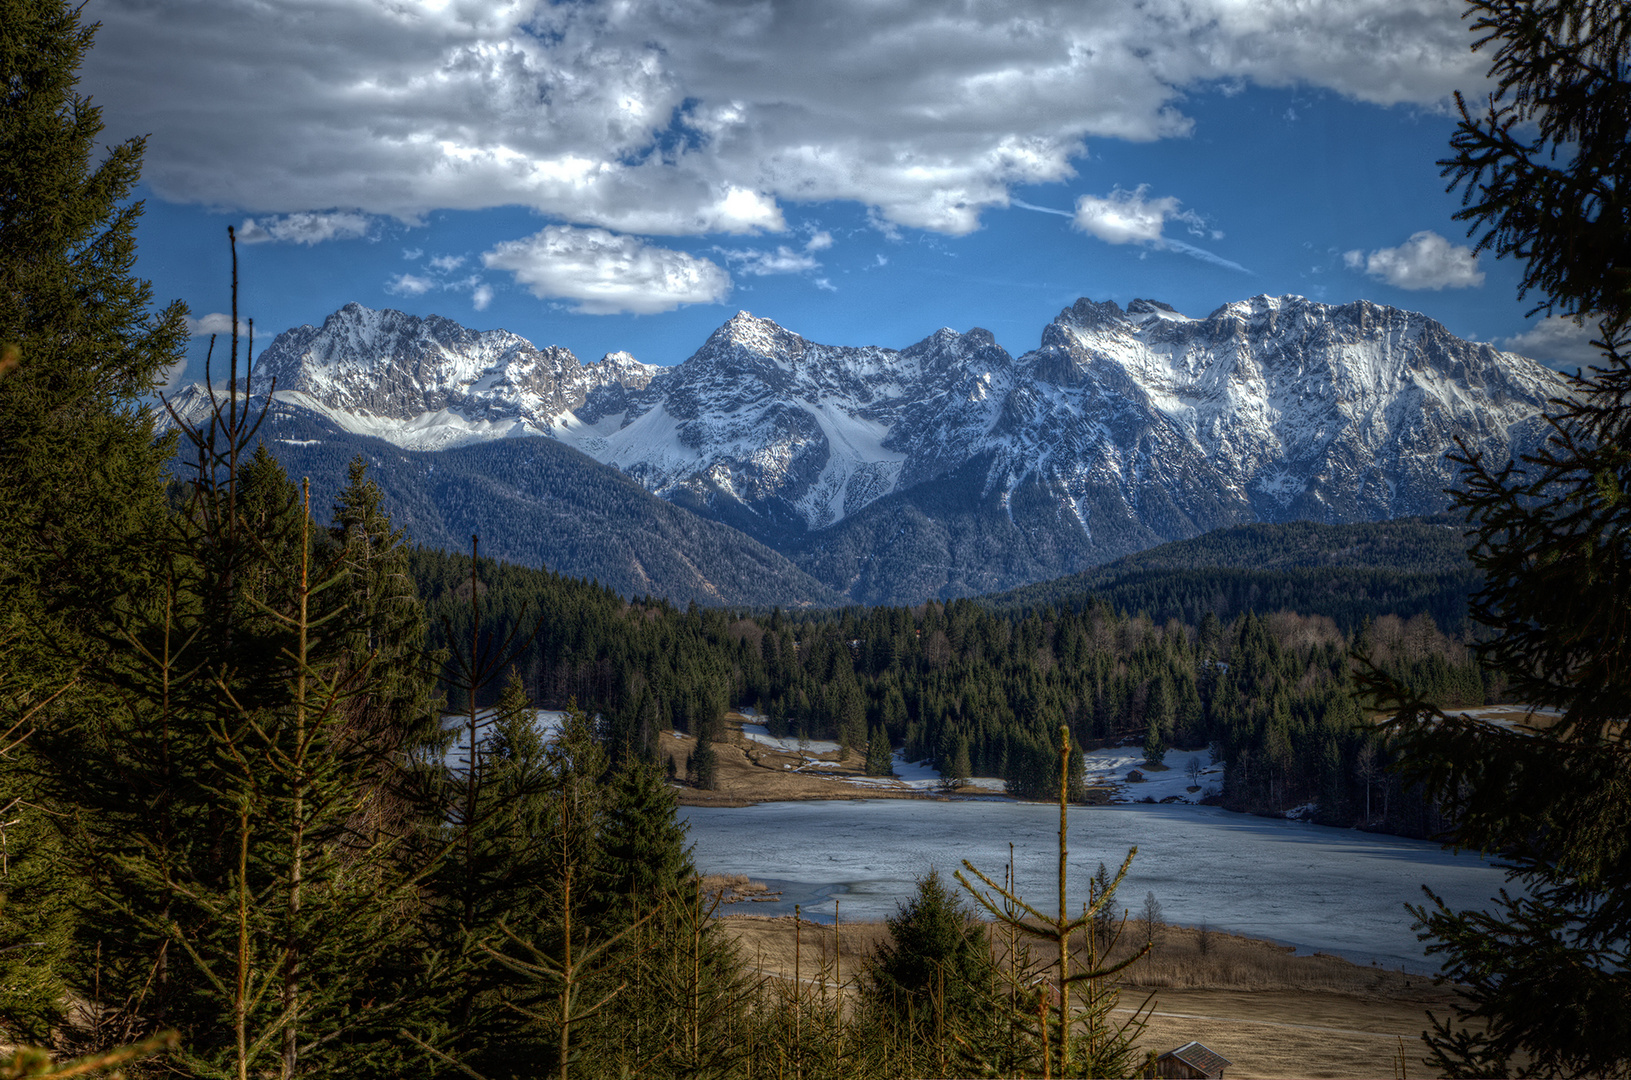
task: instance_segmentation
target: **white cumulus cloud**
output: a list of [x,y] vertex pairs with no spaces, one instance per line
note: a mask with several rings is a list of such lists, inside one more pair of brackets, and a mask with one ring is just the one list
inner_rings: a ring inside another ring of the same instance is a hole
[[[864,0],[746,4],[730,0],[497,0],[445,3],[423,0],[92,0],[86,12],[103,26],[84,66],[84,89],[101,105],[111,137],[149,132],[143,179],[163,198],[290,217],[324,206],[417,220],[432,210],[524,205],[568,223],[652,235],[782,231],[784,201],[855,200],[881,228],[908,226],[961,235],[978,227],[983,210],[1006,205],[1013,186],[1068,180],[1089,139],[1151,140],[1186,134],[1193,125],[1181,110],[1186,92],[1208,85],[1317,86],[1372,104],[1439,104],[1453,89],[1479,91],[1488,57],[1474,55],[1458,5],[1439,0],[1152,0],[1135,4],[1048,0],[970,0],[956,5]],[[310,242],[288,218],[255,219],[270,237],[279,223]]]
[[1551,366],[1561,368],[1587,368],[1603,362],[1603,352],[1590,343],[1600,337],[1596,324],[1591,322],[1580,323],[1569,317],[1548,315],[1521,334],[1505,339],[1501,343],[1503,348],[1541,361]]
[[714,262],[679,251],[649,245],[634,237],[618,235],[602,229],[550,226],[529,237],[500,243],[481,257],[486,268],[508,271],[538,298],[572,301],[575,312],[590,314],[655,314],[689,304],[718,302],[730,294],[731,277]]
[[1179,201],[1174,197],[1146,198],[1147,185],[1133,191],[1115,190],[1106,198],[1084,195],[1077,200],[1073,222],[1076,228],[1111,244],[1122,244],[1131,242],[1154,243],[1161,240],[1165,221],[1178,213]]
[[1014,204],[1029,210],[1071,217],[1074,228],[1112,244],[1135,243],[1174,252],[1232,271],[1251,274],[1247,268],[1207,250],[1164,236],[1164,229],[1169,221],[1180,222],[1191,234],[1221,239],[1223,233],[1206,228],[1204,219],[1192,211],[1180,211],[1180,202],[1172,196],[1148,198],[1148,184],[1129,191],[1118,188],[1105,197],[1086,195],[1079,197],[1073,214],[1016,200]]
[[1430,229],[1415,233],[1399,247],[1378,249],[1367,254],[1361,250],[1350,250],[1343,255],[1345,265],[1396,287],[1409,290],[1441,290],[1445,288],[1481,287],[1486,276],[1478,267],[1477,257],[1471,247],[1455,245]]
[[271,242],[296,243],[309,246],[329,240],[358,238],[367,235],[371,220],[364,214],[345,212],[298,212],[259,219],[246,219],[237,230],[238,241],[248,244]]
[[438,283],[428,278],[407,273],[403,273],[393,277],[385,286],[387,292],[397,295],[410,296],[420,296],[438,287]]
[[[219,335],[230,334],[232,329],[232,319],[229,313],[213,312],[198,318],[188,317],[187,322],[190,335],[195,336]],[[239,334],[247,334],[247,324],[241,319],[239,325]]]

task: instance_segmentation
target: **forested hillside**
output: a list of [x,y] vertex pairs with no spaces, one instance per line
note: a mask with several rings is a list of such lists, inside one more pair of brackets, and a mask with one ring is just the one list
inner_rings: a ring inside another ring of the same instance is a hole
[[1210,612],[1226,620],[1248,610],[1261,614],[1284,610],[1329,617],[1347,632],[1389,614],[1407,619],[1425,612],[1449,630],[1465,624],[1467,598],[1480,579],[1468,560],[1460,521],[1439,517],[1337,525],[1309,522],[1254,524],[1218,530],[1193,539],[1165,544],[1088,571],[985,598],[996,610],[1021,611],[1053,605],[1077,606],[1097,601],[1162,622],[1173,618],[1194,623]]
[[[1371,656],[1386,670],[1455,704],[1480,705],[1500,688],[1487,684],[1464,645],[1442,633],[1430,616],[1384,616],[1349,634],[1329,618],[1282,612],[1161,624],[1096,603],[1000,613],[973,601],[810,614],[749,614],[694,606],[683,611],[661,601],[624,601],[608,590],[554,575],[482,561],[475,576],[486,587],[483,632],[500,637],[519,625],[536,634],[518,666],[535,697],[558,705],[572,699],[604,716],[613,753],[654,749],[656,731],[672,726],[701,736],[713,732],[726,706],[757,707],[775,734],[799,733],[860,748],[876,737],[955,776],[964,760],[975,775],[1002,776],[1017,795],[1046,795],[1059,764],[1050,736],[1064,722],[1082,744],[1132,743],[1210,751],[1229,764],[1223,802],[1234,809],[1279,810],[1317,799],[1326,821],[1355,822],[1387,751],[1354,702],[1350,677],[1354,650]],[[472,624],[468,558],[422,550],[413,555],[414,576],[432,614],[433,637],[448,644],[468,638]],[[1393,827],[1420,830],[1401,815]]]
[[316,421],[312,413],[275,407],[262,431],[266,444],[291,475],[310,477],[320,509],[344,486],[349,460],[361,453],[395,523],[420,545],[467,550],[471,534],[480,533],[484,551],[520,565],[541,566],[601,582],[626,595],[658,594],[680,603],[804,606],[839,604],[844,599],[775,552],[735,529],[698,517],[650,494],[625,475],[551,439],[509,439],[434,453],[403,450],[379,439],[350,434]]

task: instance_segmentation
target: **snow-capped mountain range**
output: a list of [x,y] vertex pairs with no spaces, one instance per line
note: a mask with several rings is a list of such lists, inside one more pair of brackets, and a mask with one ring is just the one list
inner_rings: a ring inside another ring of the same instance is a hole
[[[450,321],[347,305],[317,326],[282,333],[258,360],[257,382],[273,376],[281,404],[319,414],[339,429],[426,451],[521,435],[552,438],[621,470],[656,494],[724,520],[785,551],[804,550],[912,497],[927,484],[954,484],[965,510],[1004,515],[1022,544],[1043,535],[1060,572],[1222,526],[1257,520],[1361,521],[1437,511],[1456,471],[1444,457],[1456,437],[1501,460],[1543,437],[1542,408],[1566,389],[1561,377],[1532,360],[1461,339],[1424,315],[1362,301],[1334,307],[1295,296],[1257,296],[1192,319],[1157,301],[1135,300],[1126,307],[1081,299],[1044,328],[1039,347],[1014,358],[985,330],[940,330],[906,349],[817,345],[767,319],[738,312],[683,363],[663,369],[618,352],[587,365],[560,347],[539,348],[506,331],[474,332]],[[840,590],[853,587],[854,568],[827,575]]]

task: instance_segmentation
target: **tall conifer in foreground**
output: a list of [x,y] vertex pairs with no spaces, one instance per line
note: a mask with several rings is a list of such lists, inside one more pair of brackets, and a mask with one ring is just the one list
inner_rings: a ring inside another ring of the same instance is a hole
[[[1057,795],[1060,817],[1058,836],[1058,915],[1045,915],[1008,887],[998,884],[965,859],[962,866],[991,891],[979,890],[958,870],[955,878],[1001,927],[1010,927],[1029,938],[1050,943],[1057,952],[1051,983],[1043,999],[1037,1027],[1044,1077],[1128,1075],[1134,1051],[1132,1040],[1144,1025],[1141,1010],[1119,1025],[1110,1020],[1117,993],[1102,982],[1142,959],[1151,948],[1148,943],[1119,962],[1104,964],[1093,925],[1110,904],[1138,851],[1132,847],[1112,880],[1093,891],[1080,916],[1072,918],[1069,911],[1067,869],[1068,807],[1072,776],[1069,729],[1061,725]],[[1071,961],[1071,941],[1087,929],[1085,964]]]
[[125,542],[148,531],[161,512],[163,448],[152,445],[152,422],[140,398],[180,357],[186,337],[185,310],[179,303],[155,315],[147,283],[135,277],[135,227],[142,205],[129,199],[140,172],[142,140],[119,142],[99,158],[100,111],[76,91],[79,66],[94,34],[75,6],[58,0],[0,0],[0,493],[0,632],[5,668],[0,734],[0,811],[9,849],[0,873],[0,1039],[39,1035],[58,1017],[76,882],[60,874],[48,807],[34,784],[31,730],[106,704],[76,673],[101,659],[84,629],[128,585],[135,570],[120,556]]
[[[196,459],[173,512],[122,557],[143,570],[139,582],[109,604],[92,627],[105,660],[84,673],[109,706],[63,718],[37,733],[43,788],[67,812],[53,819],[64,837],[65,871],[92,882],[83,901],[76,989],[103,1017],[99,1038],[127,1039],[165,1025],[180,1031],[173,1067],[200,1075],[313,1075],[344,1059],[349,1075],[394,1075],[401,1063],[383,1035],[419,1007],[398,948],[417,901],[400,858],[401,826],[379,810],[386,774],[404,763],[378,751],[358,720],[399,682],[377,647],[359,652],[368,629],[340,555],[311,522],[309,505],[262,446],[248,453],[258,419],[237,394],[219,394],[202,427],[181,426]],[[228,374],[240,386],[235,339]]]
[[862,990],[869,1006],[887,1016],[886,1028],[900,1032],[916,1066],[926,1075],[945,1074],[950,1064],[967,1055],[958,1052],[959,1045],[986,1048],[998,1026],[995,963],[986,934],[934,868],[917,880],[917,892],[886,920],[889,937],[867,960]]
[[[417,933],[426,954],[438,954],[437,1001],[428,1024],[412,1030],[414,1039],[466,1067],[497,1078],[523,1074],[549,1047],[520,1009],[537,1009],[541,994],[492,959],[486,948],[503,938],[503,926],[529,934],[542,924],[546,902],[544,885],[553,869],[549,839],[553,818],[552,782],[544,739],[537,729],[536,712],[519,674],[512,670],[495,707],[487,715],[472,758],[461,744],[454,752],[454,769],[445,771],[448,783],[441,788],[447,820],[429,835],[443,852],[426,884],[430,898]],[[476,772],[474,803],[462,801],[469,769]]]
[[1471,601],[1471,619],[1485,631],[1476,648],[1483,663],[1502,674],[1520,703],[1557,713],[1520,732],[1446,713],[1425,695],[1370,672],[1365,687],[1393,711],[1403,773],[1437,798],[1453,823],[1447,841],[1505,856],[1520,890],[1502,894],[1487,911],[1454,911],[1436,896],[1416,911],[1430,952],[1442,958],[1446,976],[1465,988],[1463,1002],[1424,1035],[1433,1065],[1447,1075],[1625,1075],[1631,1067],[1631,743],[1631,443],[1631,370],[1626,351],[1631,309],[1631,10],[1608,0],[1475,0],[1468,6],[1481,47],[1493,45],[1495,91],[1482,108],[1460,101],[1462,116],[1444,172],[1465,189],[1464,219],[1485,232],[1479,244],[1527,259],[1523,287],[1542,293],[1540,308],[1595,321],[1604,349],[1602,363],[1574,381],[1574,398],[1554,402],[1547,446],[1518,463],[1488,462],[1462,449],[1462,488],[1455,496],[1469,523],[1470,557],[1484,579]]
[[181,358],[187,334],[184,307],[178,302],[157,315],[150,309],[151,287],[135,275],[135,229],[143,204],[129,198],[139,178],[143,139],[116,142],[95,162],[102,126],[99,109],[76,91],[79,68],[96,30],[83,24],[79,9],[61,0],[4,0],[0,6],[0,342],[13,347],[0,390],[0,533],[0,591],[11,603],[97,585],[98,576],[123,563],[122,544],[155,510],[163,451],[152,446],[152,423],[140,400]]

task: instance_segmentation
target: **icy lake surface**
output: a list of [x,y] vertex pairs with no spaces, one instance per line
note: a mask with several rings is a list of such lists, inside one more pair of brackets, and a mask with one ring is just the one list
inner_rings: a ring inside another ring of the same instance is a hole
[[[1220,929],[1396,968],[1436,971],[1416,940],[1405,903],[1423,903],[1426,884],[1454,907],[1482,907],[1504,882],[1502,870],[1472,854],[1451,854],[1432,843],[1232,813],[1214,807],[1129,805],[1071,809],[1069,860],[1072,903],[1085,901],[1087,880],[1101,860],[1113,871],[1135,843],[1139,852],[1118,895],[1118,906],[1138,910],[1153,890],[1167,922]],[[1020,892],[1047,912],[1056,904],[1057,807],[1000,800],[977,801],[857,800],[766,804],[737,808],[683,807],[699,871],[747,874],[783,890],[783,902],[745,904],[735,910],[753,914],[789,914],[798,902],[807,917],[831,921],[836,897],[843,920],[882,920],[913,892],[915,879],[933,865],[948,877],[965,859],[1001,882],[1012,840]]]

